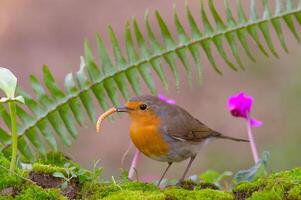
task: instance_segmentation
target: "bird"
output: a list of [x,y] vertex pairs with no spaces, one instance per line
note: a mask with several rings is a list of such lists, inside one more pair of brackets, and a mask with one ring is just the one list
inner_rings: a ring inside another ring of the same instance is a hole
[[125,105],[114,108],[107,112],[110,114],[114,112],[124,112],[129,114],[130,120],[130,136],[132,141],[139,151],[143,153],[146,156],[154,160],[164,162],[168,164],[157,184],[159,186],[171,165],[175,162],[180,162],[189,159],[188,164],[178,183],[182,183],[184,180],[191,166],[202,146],[207,143],[212,139],[216,138],[225,139],[241,142],[249,142],[248,140],[236,138],[224,135],[210,128],[191,115],[191,114],[181,107],[175,104],[171,104],[163,100],[156,96],[150,95],[140,95],[142,96],[131,97],[125,104]]

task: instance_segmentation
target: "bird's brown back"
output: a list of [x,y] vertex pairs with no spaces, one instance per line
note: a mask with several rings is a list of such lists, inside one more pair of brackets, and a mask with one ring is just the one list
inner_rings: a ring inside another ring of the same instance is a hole
[[214,131],[191,115],[185,110],[179,106],[175,105],[166,105],[166,109],[164,110],[164,114],[163,118],[161,115],[161,120],[162,128],[163,132],[171,136],[180,140],[185,140],[199,142],[210,137],[215,136],[219,133]]

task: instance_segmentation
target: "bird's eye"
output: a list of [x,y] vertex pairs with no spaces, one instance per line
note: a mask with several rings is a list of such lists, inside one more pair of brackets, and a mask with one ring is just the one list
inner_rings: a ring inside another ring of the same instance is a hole
[[142,104],[139,106],[141,110],[145,110],[147,107],[147,105],[146,104]]

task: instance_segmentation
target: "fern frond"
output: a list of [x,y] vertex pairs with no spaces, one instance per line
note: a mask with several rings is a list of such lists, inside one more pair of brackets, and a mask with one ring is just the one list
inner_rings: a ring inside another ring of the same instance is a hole
[[[27,108],[18,106],[18,130],[20,137],[19,150],[27,159],[34,159],[34,150],[42,154],[46,153],[47,149],[57,149],[57,138],[68,146],[78,135],[76,126],[85,124],[84,112],[86,112],[91,121],[95,123],[95,108],[93,104],[93,95],[103,110],[108,109],[110,103],[116,106],[120,104],[119,94],[125,99],[129,98],[132,93],[141,94],[140,80],[143,80],[148,89],[155,95],[156,91],[153,73],[155,73],[166,89],[168,82],[162,62],[166,64],[171,72],[178,88],[180,83],[179,72],[177,66],[177,60],[181,63],[187,73],[188,79],[192,79],[193,70],[191,63],[195,64],[199,80],[202,80],[203,60],[200,55],[200,51],[203,51],[210,64],[217,73],[222,74],[221,68],[217,65],[216,60],[212,53],[212,48],[216,48],[218,54],[229,68],[235,70],[244,69],[240,50],[241,46],[245,53],[251,60],[255,61],[248,39],[252,40],[262,54],[267,56],[272,55],[278,58],[278,51],[275,47],[275,43],[272,39],[270,29],[273,28],[284,51],[288,52],[283,31],[284,24],[299,43],[301,39],[296,28],[297,24],[301,25],[301,0],[296,5],[290,0],[283,2],[275,0],[275,10],[272,12],[268,0],[262,0],[263,10],[259,11],[255,0],[250,0],[250,16],[246,17],[246,12],[242,6],[242,0],[236,0],[237,19],[230,7],[228,0],[224,0],[224,7],[226,15],[225,20],[221,17],[215,5],[217,1],[208,0],[209,6],[206,10],[202,0],[200,4],[200,16],[193,15],[188,5],[186,5],[186,19],[188,23],[188,28],[184,27],[182,21],[179,17],[175,8],[173,14],[176,33],[171,33],[169,26],[157,10],[155,16],[161,35],[161,39],[154,34],[154,25],[150,23],[148,11],[145,16],[144,23],[146,34],[142,34],[140,26],[135,18],[131,21],[126,23],[124,33],[125,49],[121,48],[113,28],[109,26],[108,31],[113,51],[113,59],[111,59],[100,35],[95,36],[98,49],[97,55],[101,61],[100,65],[96,62],[88,41],[84,45],[84,57],[79,71],[74,74],[68,74],[65,79],[64,90],[58,87],[54,78],[47,66],[43,67],[44,88],[36,77],[31,76],[30,81],[36,97],[32,98],[24,91],[19,92],[25,99]],[[0,149],[8,148],[11,143],[9,134],[6,130],[10,125],[10,119],[4,106],[0,104],[0,114],[7,128],[0,128]],[[201,24],[196,23],[196,18],[201,18]],[[211,15],[214,23],[209,21],[209,14]],[[229,46],[230,52],[226,51],[225,46]],[[188,59],[190,55],[192,59]]]

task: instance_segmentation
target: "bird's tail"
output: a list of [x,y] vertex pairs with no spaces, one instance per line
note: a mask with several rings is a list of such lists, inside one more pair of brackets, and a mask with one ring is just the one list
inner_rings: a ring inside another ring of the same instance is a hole
[[226,136],[218,132],[214,132],[212,135],[213,137],[222,139],[226,139],[240,142],[249,142],[249,140],[236,138],[228,136]]

